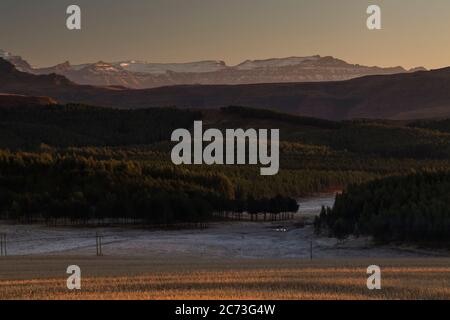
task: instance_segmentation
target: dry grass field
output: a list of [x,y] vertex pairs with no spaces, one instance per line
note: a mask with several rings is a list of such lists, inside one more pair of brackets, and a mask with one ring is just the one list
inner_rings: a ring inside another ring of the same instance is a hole
[[[52,256],[48,257],[9,257],[0,259],[0,299],[203,299],[376,299],[450,299],[450,259],[436,259],[432,258],[420,259],[330,260],[245,260],[237,259],[228,261],[184,258],[169,260],[165,259],[105,257],[77,257]],[[66,286],[66,267],[72,264],[80,265],[82,272],[82,291],[69,291]],[[366,268],[372,264],[378,264],[382,270],[382,290],[369,291],[366,286]]]

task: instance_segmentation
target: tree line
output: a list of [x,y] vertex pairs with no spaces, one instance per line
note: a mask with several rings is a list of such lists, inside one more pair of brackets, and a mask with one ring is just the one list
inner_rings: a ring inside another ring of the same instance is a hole
[[182,222],[197,222],[210,220],[215,212],[228,211],[259,210],[276,214],[297,209],[295,200],[281,196],[270,198],[248,198],[236,192],[238,188],[223,173],[207,171],[201,172],[164,164],[159,165],[128,160],[100,160],[76,155],[44,153],[19,153],[0,151],[0,218],[24,222],[44,221],[49,224],[64,221],[74,223],[86,223],[91,220],[120,219],[156,224],[166,224]]
[[372,235],[376,241],[385,242],[412,242],[446,246],[450,245],[450,171],[425,171],[405,176],[395,176],[372,181],[361,185],[352,185],[344,192],[336,197],[334,208],[323,208],[321,213],[315,222],[316,232],[327,232],[331,235],[341,238],[351,235]]

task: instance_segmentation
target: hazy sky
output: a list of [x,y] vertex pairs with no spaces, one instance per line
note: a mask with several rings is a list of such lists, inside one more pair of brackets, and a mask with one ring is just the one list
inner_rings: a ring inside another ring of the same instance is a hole
[[[0,48],[22,56],[35,66],[49,66],[68,60],[74,63],[135,59],[156,62],[180,62],[210,59],[223,60],[232,65],[247,59],[261,59],[274,57],[301,56],[317,54],[335,56],[350,62],[371,65],[412,67],[421,65],[431,68],[450,66],[450,0],[262,0],[48,0],[0,0]],[[366,27],[366,9],[369,4],[379,4],[382,9],[383,31],[369,31]],[[67,31],[65,23],[67,16],[65,12],[68,4],[79,4],[82,10],[82,31]]]

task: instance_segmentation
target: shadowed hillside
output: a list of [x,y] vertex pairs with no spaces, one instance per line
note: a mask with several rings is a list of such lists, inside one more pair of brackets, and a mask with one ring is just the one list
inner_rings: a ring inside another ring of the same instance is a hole
[[133,90],[117,87],[97,87],[76,85],[65,78],[54,74],[43,76],[37,76],[17,71],[9,62],[0,59],[0,92],[38,96],[49,96],[63,103],[81,103],[122,108],[164,107],[169,106],[200,108],[218,108],[231,105],[240,105],[259,108],[268,108],[299,115],[336,120],[360,118],[403,119],[413,119],[443,117],[450,116],[450,68],[429,71],[421,71],[413,73],[364,77],[342,82],[237,85],[233,86],[221,85],[204,86],[198,85],[165,87],[143,90]]
[[0,107],[6,107],[37,106],[44,106],[53,105],[57,103],[56,101],[50,98],[46,97],[32,97],[20,95],[8,94],[4,94],[0,93]]

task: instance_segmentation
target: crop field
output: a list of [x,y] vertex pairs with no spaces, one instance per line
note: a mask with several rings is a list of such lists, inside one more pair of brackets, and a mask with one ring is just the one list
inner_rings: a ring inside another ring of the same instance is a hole
[[[343,259],[310,261],[303,259],[277,260],[251,259],[213,260],[184,257],[168,259],[105,257],[48,256],[44,257],[9,257],[0,259],[0,299],[176,299],[294,299],[450,299],[450,259],[442,258],[407,259]],[[66,267],[73,264],[79,265],[82,271],[82,290],[68,290],[66,284]],[[382,272],[382,290],[368,290],[366,285],[367,279],[366,268],[372,264],[380,265]]]

